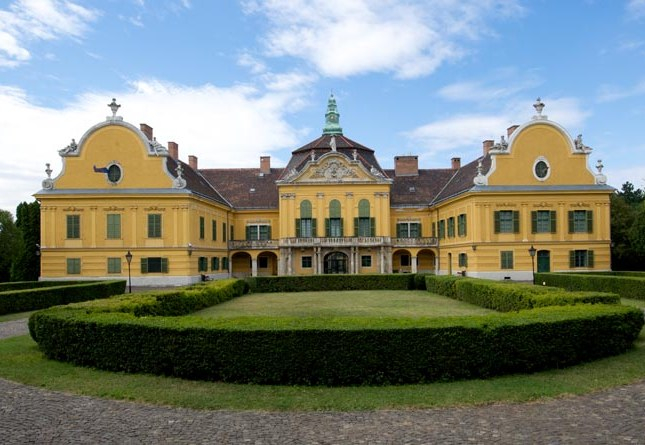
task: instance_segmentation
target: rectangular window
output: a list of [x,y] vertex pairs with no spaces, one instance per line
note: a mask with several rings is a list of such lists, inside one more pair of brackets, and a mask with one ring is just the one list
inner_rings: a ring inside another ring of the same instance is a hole
[[459,215],[458,216],[457,222],[458,230],[458,236],[466,236],[467,234],[467,225],[466,214],[461,214]]
[[226,242],[227,240],[227,225],[226,223],[222,223],[222,233],[223,241]]
[[514,268],[513,259],[513,251],[501,251],[500,253],[501,265],[501,269],[512,269]]
[[326,236],[331,237],[343,237],[343,218],[325,218],[326,228]]
[[531,225],[532,233],[556,233],[556,212],[547,210],[540,210],[536,211],[531,211]]
[[228,267],[229,262],[228,257],[222,257],[222,270],[228,270],[229,266]]
[[80,274],[81,272],[81,259],[79,258],[67,258],[67,274]]
[[459,267],[466,267],[468,266],[468,262],[467,255],[466,253],[460,253],[458,257],[458,263]]
[[312,266],[312,257],[310,256],[305,256],[301,257],[301,267],[304,268],[311,268]]
[[246,240],[267,240],[271,239],[271,226],[264,224],[259,224],[255,225],[246,225]]
[[121,272],[121,265],[122,263],[121,258],[115,257],[111,257],[113,258],[107,258],[107,272],[110,274],[120,274]]
[[447,221],[447,225],[448,237],[454,237],[455,235],[455,219],[454,217],[450,217]]
[[421,224],[417,222],[402,222],[397,224],[397,238],[417,238],[421,237]]
[[296,238],[307,238],[316,236],[316,220],[311,218],[301,218],[296,220]]
[[440,220],[438,224],[438,235],[439,239],[444,239],[445,237],[445,220]]
[[235,238],[234,237],[234,227],[231,223],[230,228],[230,238],[229,238],[232,242]]
[[372,256],[370,255],[362,255],[361,258],[361,266],[364,267],[368,268],[372,266]]
[[354,218],[354,236],[358,236],[365,237],[375,236],[375,218],[365,217],[361,217],[357,218]]
[[214,271],[215,271],[219,270],[219,258],[217,257],[212,257],[211,260],[211,270]]
[[593,212],[585,210],[576,210],[568,212],[569,220],[569,233],[593,233]]
[[217,222],[214,220],[212,220],[212,228],[211,226],[212,232],[212,240],[215,241],[216,241],[217,237]]
[[264,256],[260,256],[259,258],[258,256],[258,268],[263,269],[267,269],[269,266],[268,257]]
[[519,211],[505,210],[501,211],[495,211],[494,214],[495,233],[519,233]]
[[570,268],[578,268],[582,267],[587,268],[594,268],[594,254],[593,250],[574,250],[570,252]]
[[149,257],[147,258],[141,258],[141,273],[168,273],[168,259],[160,257]]
[[208,258],[206,257],[199,257],[198,260],[198,271],[201,272],[206,272],[208,269]]
[[204,217],[200,217],[199,220],[199,229],[200,239],[204,239],[205,237],[205,219]]
[[67,239],[80,239],[80,215],[67,215],[66,219],[67,221]]
[[148,214],[148,238],[160,238],[162,235],[162,214]]
[[121,239],[121,214],[107,214],[107,239]]

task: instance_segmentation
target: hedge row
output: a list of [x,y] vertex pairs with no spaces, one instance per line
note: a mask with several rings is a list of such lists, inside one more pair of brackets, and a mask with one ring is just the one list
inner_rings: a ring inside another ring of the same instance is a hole
[[619,274],[615,275],[566,273],[536,273],[536,281],[543,282],[550,286],[554,286],[574,291],[600,291],[613,292],[617,294],[622,298],[645,300],[645,276]]
[[62,305],[74,302],[105,298],[114,295],[121,294],[125,291],[126,281],[112,281],[89,282],[85,281],[78,284],[69,284],[65,282],[58,282],[56,286],[43,287],[39,288],[0,292],[0,315],[36,310],[58,305]]
[[416,289],[415,274],[385,274],[363,275],[351,275],[340,274],[334,275],[288,276],[271,276],[246,278],[251,292],[258,293],[287,292],[318,291],[349,290],[375,290],[379,289],[402,290]]
[[[643,326],[642,312],[634,308],[616,305],[586,305],[542,308],[526,311],[471,317],[405,319],[345,321],[336,319],[322,327],[319,318],[314,324],[299,318],[267,320],[260,329],[245,317],[228,320],[168,316],[188,313],[242,294],[245,290],[245,283],[237,279],[201,284],[183,291],[130,295],[48,309],[32,315],[29,322],[30,334],[49,358],[115,371],[153,373],[188,378],[244,383],[322,385],[395,384],[487,377],[507,373],[528,372],[570,365],[623,352],[630,347]],[[425,279],[431,286],[436,281]],[[446,281],[458,281],[446,276]]]
[[503,312],[514,311],[550,306],[561,306],[585,303],[620,304],[620,299],[617,294],[590,291],[584,292],[569,292],[559,288],[518,283],[507,283],[488,280],[447,276],[426,276],[426,286],[429,291],[435,293],[490,309]]
[[79,284],[88,283],[88,281],[21,281],[19,282],[6,282],[0,283],[0,292],[16,290],[31,289],[47,287],[66,285]]
[[94,313],[80,308],[62,307],[38,312],[30,318],[30,331],[47,357],[106,370],[149,373],[196,379],[243,383],[301,385],[343,385],[419,383],[470,378],[484,378],[496,375],[556,368],[621,353],[628,350],[643,326],[642,312],[632,307],[616,305],[581,305],[543,308],[526,311],[474,317],[444,318],[420,320],[417,326],[404,329],[394,327],[379,329],[308,329],[304,326],[287,329],[239,329],[229,322],[195,317],[136,317],[131,313]]

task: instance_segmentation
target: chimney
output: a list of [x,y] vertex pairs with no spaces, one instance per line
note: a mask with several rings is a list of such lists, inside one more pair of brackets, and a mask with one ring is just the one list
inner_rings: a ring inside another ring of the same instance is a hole
[[144,123],[141,123],[140,126],[140,130],[145,134],[149,141],[153,141],[153,128],[148,125]]
[[198,169],[198,159],[197,157],[193,155],[189,155],[188,159],[189,163],[189,165],[193,170],[197,171]]
[[460,157],[454,157],[452,158],[451,159],[451,165],[453,170],[457,170],[460,169],[461,165],[461,161]]
[[169,141],[168,144],[168,151],[171,158],[175,160],[178,160],[178,143]]
[[484,156],[486,156],[494,145],[494,141],[492,140],[484,140],[483,143],[483,152]]
[[265,174],[269,174],[271,173],[270,160],[270,156],[261,156],[260,159],[260,173]]
[[510,137],[515,130],[520,126],[518,125],[514,125],[507,128],[507,137],[511,138]]
[[395,176],[418,176],[418,156],[410,155],[404,156],[395,156],[394,160],[395,162]]

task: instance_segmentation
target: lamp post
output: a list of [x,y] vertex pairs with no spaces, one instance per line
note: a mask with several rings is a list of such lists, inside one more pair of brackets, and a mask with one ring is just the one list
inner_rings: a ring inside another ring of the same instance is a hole
[[534,286],[535,284],[535,266],[534,264],[535,260],[536,250],[534,246],[532,244],[528,251],[531,258],[532,266],[532,280]]
[[128,277],[129,289],[129,293],[132,293],[131,278],[131,263],[133,256],[129,249],[125,256],[128,266]]

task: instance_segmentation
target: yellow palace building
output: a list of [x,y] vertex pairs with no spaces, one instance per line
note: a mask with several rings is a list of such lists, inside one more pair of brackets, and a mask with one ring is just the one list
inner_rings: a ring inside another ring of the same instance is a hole
[[231,276],[402,273],[462,274],[481,278],[530,280],[533,271],[567,271],[610,270],[610,197],[611,191],[599,160],[596,173],[589,167],[590,148],[583,144],[581,135],[573,140],[565,129],[542,114],[544,104],[538,99],[534,105],[536,113],[527,123],[510,127],[500,141],[484,140],[481,157],[464,165],[455,157],[448,168],[419,169],[417,155],[395,156],[393,169],[382,169],[373,150],[344,136],[334,96],[329,98],[322,136],[295,150],[285,168],[271,168],[269,156],[260,157],[259,168],[227,169],[200,168],[196,156],[189,156],[187,163],[180,160],[177,142],[157,143],[150,125],[132,126],[117,115],[119,106],[114,99],[109,105],[113,114],[88,130],[79,140],[58,151],[64,167],[54,179],[48,163],[42,189],[35,195],[41,204],[41,280],[127,278],[130,274],[133,285],[178,285]]

